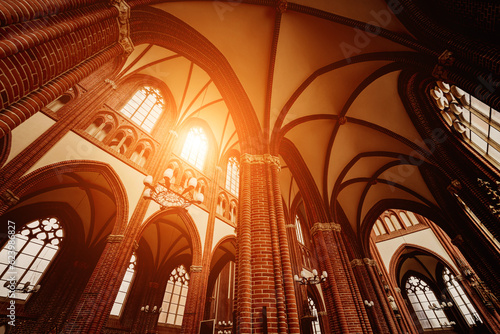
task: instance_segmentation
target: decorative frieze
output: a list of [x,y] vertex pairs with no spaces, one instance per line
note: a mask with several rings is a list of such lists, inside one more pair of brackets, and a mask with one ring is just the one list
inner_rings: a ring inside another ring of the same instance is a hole
[[241,155],[241,164],[267,164],[276,165],[278,168],[279,171],[281,168],[280,162],[280,158],[276,156],[273,156],[269,154],[259,155],[253,155],[245,153],[246,154]]
[[340,232],[341,230],[341,226],[342,225],[331,222],[329,223],[321,223],[317,222],[319,223],[315,223],[311,229],[311,235],[313,235],[314,236],[317,232],[322,231],[333,231]]
[[124,235],[109,235],[107,238],[107,242],[110,243],[119,243],[124,239]]

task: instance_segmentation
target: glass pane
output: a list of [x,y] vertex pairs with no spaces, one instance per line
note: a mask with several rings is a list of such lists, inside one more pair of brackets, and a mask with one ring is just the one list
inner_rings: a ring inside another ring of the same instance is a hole
[[484,152],[486,152],[487,147],[487,143],[476,134],[473,131],[471,134],[471,141],[480,149]]
[[473,114],[471,116],[471,125],[476,128],[482,133],[487,136],[488,132],[488,124],[477,116]]

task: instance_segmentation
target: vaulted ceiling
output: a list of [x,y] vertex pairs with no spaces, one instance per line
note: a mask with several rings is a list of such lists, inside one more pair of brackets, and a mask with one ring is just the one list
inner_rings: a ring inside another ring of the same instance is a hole
[[[412,156],[429,163],[426,157],[430,152],[412,123],[398,93],[398,78],[406,65],[400,59],[417,54],[413,37],[390,10],[384,0],[349,1],[297,0],[288,2],[260,1],[170,1],[151,5],[156,12],[161,11],[167,17],[174,17],[193,29],[220,52],[230,66],[251,105],[245,117],[257,119],[260,129],[255,132],[255,139],[266,143],[272,155],[280,155],[283,141],[288,141],[294,146],[312,179],[324,203],[339,203],[355,231],[359,231],[365,215],[377,202],[388,199],[405,199],[430,207],[437,204],[421,175],[418,166],[406,163],[404,157]],[[216,143],[219,160],[230,149],[240,150],[242,140],[250,141],[254,138],[242,138],[233,117],[242,110],[232,110],[214,79],[195,58],[178,50],[170,50],[157,43],[138,43],[121,70],[120,77],[125,78],[133,74],[146,74],[162,80],[171,90],[178,113],[177,127],[193,117],[204,120],[212,130]],[[281,186],[285,203],[289,206],[300,190],[286,162],[287,157],[282,156]],[[355,29],[354,25],[363,27],[366,22],[371,33]]]

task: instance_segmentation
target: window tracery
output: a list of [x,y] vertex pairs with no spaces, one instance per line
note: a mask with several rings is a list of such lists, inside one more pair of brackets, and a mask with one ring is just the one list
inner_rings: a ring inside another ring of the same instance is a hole
[[422,279],[412,275],[408,277],[405,286],[407,296],[423,329],[438,329],[451,327],[450,322],[442,309],[438,307],[433,309],[433,306],[440,305],[435,294],[426,282]]
[[[9,252],[15,249],[15,262],[14,266],[16,278],[16,284],[19,288],[28,283],[32,286],[36,286],[50,265],[57,253],[64,236],[63,228],[57,218],[53,217],[46,218],[33,221],[27,224],[18,232],[15,235],[14,242],[5,244],[0,252],[0,282],[1,286],[11,281],[12,274],[10,264],[8,260],[11,255]],[[17,299],[26,300],[30,296],[26,293],[16,292],[14,297]],[[0,289],[0,296],[5,297],[9,294],[9,289]]]
[[438,81],[435,86],[429,92],[440,112],[441,116],[448,126],[461,135],[475,150],[484,155],[496,164],[500,164],[500,112],[492,108],[458,87],[444,82]]
[[183,265],[180,265],[172,271],[166,287],[162,305],[162,310],[159,316],[158,323],[165,323],[180,326],[182,323],[188,290],[189,279],[189,275]]
[[239,171],[240,167],[237,158],[233,156],[228,159],[227,167],[226,172],[226,189],[231,192],[234,196],[238,197],[239,187]]
[[162,112],[165,104],[164,100],[158,89],[146,86],[136,92],[132,98],[126,104],[121,111],[121,113],[128,117],[136,124],[149,133],[150,133]]

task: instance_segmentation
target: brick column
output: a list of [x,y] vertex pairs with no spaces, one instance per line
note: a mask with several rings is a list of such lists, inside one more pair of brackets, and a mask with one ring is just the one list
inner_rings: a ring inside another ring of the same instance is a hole
[[355,282],[351,277],[349,270],[344,265],[341,253],[344,251],[340,234],[341,228],[340,224],[330,223],[315,223],[310,231],[315,245],[315,249],[318,256],[318,261],[322,270],[326,270],[328,274],[328,278],[322,286],[325,291],[325,298],[327,311],[329,316],[330,326],[334,333],[372,333],[370,326],[365,319],[367,317],[366,312],[361,304],[363,302],[352,296],[356,294]]
[[238,240],[237,272],[238,284],[236,307],[237,315],[237,332],[242,333],[299,333],[298,318],[295,300],[288,246],[287,244],[283,210],[279,196],[279,185],[277,181],[278,163],[278,158],[267,155],[256,155],[242,154],[241,161],[240,220],[237,228]]
[[[81,8],[77,11],[52,16],[32,22],[21,23],[0,28],[0,33],[8,37],[0,42],[0,97],[0,137],[4,136],[39,110],[65,92],[71,87],[94,71],[102,64],[124,52],[129,53],[133,48],[129,38],[128,27],[129,6],[122,0],[113,0],[106,4],[98,4]],[[26,9],[21,11],[28,19],[36,16],[26,13],[37,7],[34,1],[25,1]],[[12,15],[6,7],[0,5],[0,17]],[[113,51],[115,46],[119,48],[119,52]]]
[[181,333],[186,333],[193,334],[198,333],[199,327],[199,320],[198,322],[199,315],[198,313],[200,309],[199,305],[201,301],[201,295],[203,290],[204,280],[204,276],[202,272],[202,266],[197,266],[193,265],[190,267],[189,280],[189,285],[188,294],[186,300],[184,315],[182,324]]

